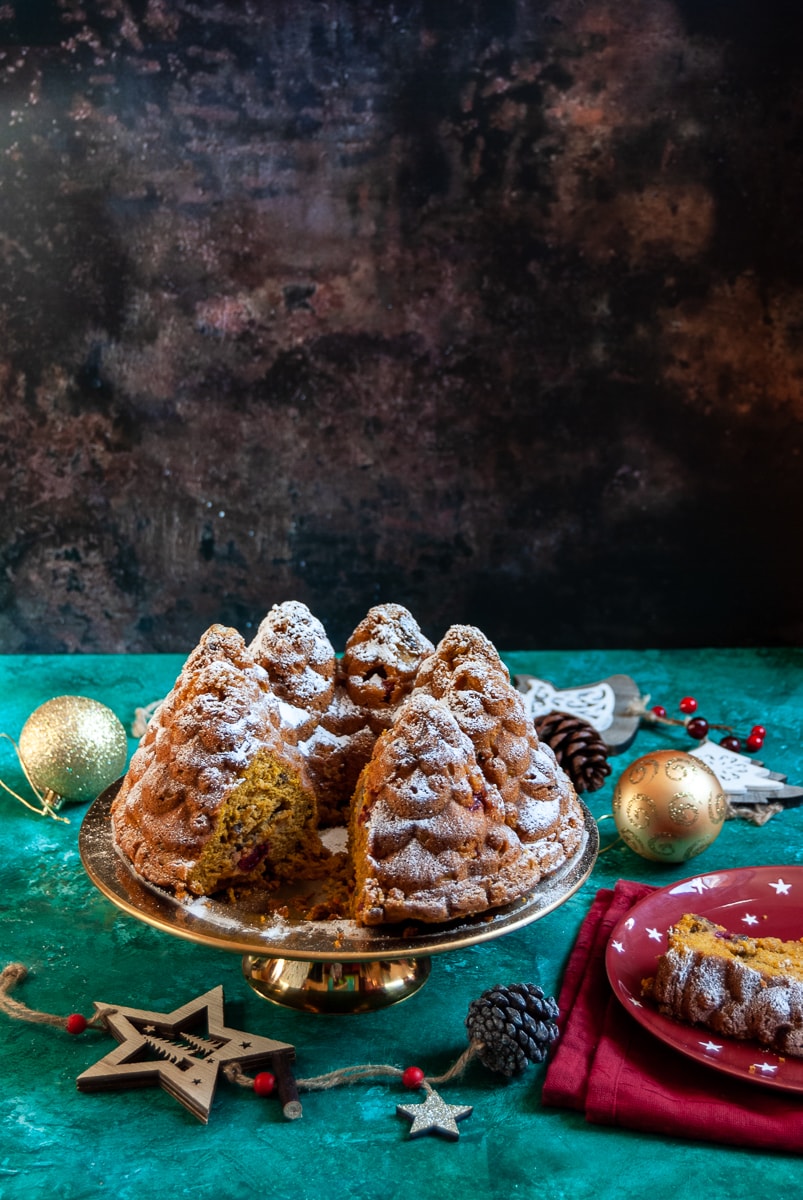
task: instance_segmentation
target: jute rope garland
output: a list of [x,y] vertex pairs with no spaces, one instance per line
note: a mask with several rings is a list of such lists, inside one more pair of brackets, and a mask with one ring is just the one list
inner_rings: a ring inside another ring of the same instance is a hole
[[[386,1064],[365,1064],[342,1068],[323,1074],[305,1079],[296,1079],[296,1085],[299,1090],[310,1091],[321,1091],[371,1078],[385,1078],[402,1079],[405,1073],[403,1069]],[[484,1048],[481,1042],[472,1042],[466,1050],[447,1072],[437,1076],[424,1076],[420,1083],[426,1092],[432,1092],[432,1085],[445,1083],[461,1076],[468,1064]],[[254,1081],[240,1069],[236,1063],[224,1068],[224,1073],[231,1082],[244,1087],[252,1087]]]
[[[44,1012],[30,1008],[10,995],[13,988],[27,976],[28,972],[22,963],[10,963],[0,973],[0,1011],[4,1011],[11,1017],[31,1023],[57,1027],[69,1032],[70,1018]],[[116,1011],[112,1006],[101,1007],[91,1018],[86,1020],[85,1027],[103,1028],[103,1015]]]
[[[0,972],[0,1010],[14,1018],[36,1024],[47,1025],[69,1031],[70,1018],[35,1010],[12,997],[10,993],[16,985],[26,978],[28,971],[22,963],[10,963]],[[335,1070],[321,1075],[295,1081],[297,1089],[307,1091],[319,1091],[350,1084],[369,1078],[384,1078],[403,1079],[404,1070],[388,1064],[361,1064]],[[461,1076],[469,1063],[483,1048],[483,1042],[472,1041],[463,1053],[445,1073],[435,1076],[424,1076],[420,1085],[428,1092],[432,1092],[432,1085],[445,1083]],[[242,1087],[253,1088],[254,1078],[244,1073],[238,1064],[230,1064],[223,1068],[223,1073],[229,1081]],[[103,1016],[116,1011],[113,1007],[109,1006],[100,1009],[85,1022],[85,1028],[94,1027],[103,1030]]]

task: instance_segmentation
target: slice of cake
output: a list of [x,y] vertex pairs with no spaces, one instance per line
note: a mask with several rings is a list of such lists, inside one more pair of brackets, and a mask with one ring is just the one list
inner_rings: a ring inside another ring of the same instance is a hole
[[803,1056],[803,941],[785,941],[772,937],[753,937],[728,932],[725,928],[695,914],[685,914],[668,932],[668,950],[659,960],[655,976],[643,981],[643,993],[655,1001],[661,1012],[685,1022],[702,1025],[722,1035],[740,1039],[753,1039],[781,1054]]
[[300,855],[317,850],[315,798],[300,751],[287,741],[266,671],[254,661],[238,631],[215,624],[208,630],[186,662],[174,686],[151,719],[111,808],[114,840],[139,873],[151,882],[200,895],[260,877],[268,867],[275,872],[288,871]]

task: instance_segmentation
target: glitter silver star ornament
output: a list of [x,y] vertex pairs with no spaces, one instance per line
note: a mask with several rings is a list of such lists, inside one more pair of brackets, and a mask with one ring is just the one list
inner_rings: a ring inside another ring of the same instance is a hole
[[411,1138],[435,1133],[450,1140],[456,1140],[460,1137],[457,1122],[470,1116],[473,1111],[472,1106],[450,1105],[435,1091],[430,1090],[423,1104],[397,1104],[397,1113],[405,1117],[412,1122],[409,1134]]
[[168,1014],[96,1003],[95,1007],[105,1026],[120,1044],[77,1078],[77,1087],[84,1092],[159,1085],[203,1122],[207,1123],[219,1072],[230,1064],[253,1067],[267,1065],[276,1076],[279,1094],[287,1116],[301,1115],[287,1110],[298,1103],[290,1066],[294,1058],[294,1046],[230,1028],[224,1025],[223,988],[219,986]]

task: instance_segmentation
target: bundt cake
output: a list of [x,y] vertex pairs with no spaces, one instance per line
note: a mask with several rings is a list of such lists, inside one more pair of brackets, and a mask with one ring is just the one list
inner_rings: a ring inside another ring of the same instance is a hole
[[511,683],[509,673],[492,643],[476,627],[457,625],[449,629],[434,654],[425,661],[419,674],[415,690],[424,690],[446,702],[463,732],[469,737],[487,785],[497,787],[505,807],[505,820],[523,842],[536,848],[541,860],[541,874],[554,870],[580,845],[583,827],[582,812],[574,788],[558,763],[551,748],[539,741],[520,694]]
[[482,911],[511,901],[539,881],[540,873],[536,857],[526,853],[514,831],[506,824],[504,805],[497,788],[488,785],[469,741],[446,704],[422,691],[412,694],[389,731],[381,734],[371,760],[359,778],[350,821],[350,850],[355,873],[354,913],[358,922],[369,925],[413,919],[435,923]]
[[[352,916],[364,925],[411,920],[438,922],[485,911],[514,900],[564,863],[581,845],[584,816],[572,786],[549,747],[542,745],[493,643],[472,626],[453,626],[435,649],[402,605],[376,605],[354,631],[339,665],[321,623],[298,601],[271,608],[249,647],[237,631],[215,624],[202,638],[148,727],[111,808],[115,842],[142,876],[157,884],[200,896],[243,883],[320,877],[322,863],[340,881],[340,868],[322,847],[318,829],[333,822],[348,826],[348,862],[353,875]],[[333,901],[343,913],[342,895]]]
[[701,1025],[717,1033],[739,1039],[753,1039],[781,1054],[803,1056],[803,941],[782,941],[773,937],[757,937],[730,933],[723,927],[695,914],[684,914],[668,932],[668,948],[658,961],[655,975],[643,981],[643,994],[654,1001],[662,1013],[688,1023]]
[[317,847],[315,798],[300,751],[283,737],[278,704],[271,691],[267,673],[254,661],[238,631],[215,624],[208,630],[186,662],[171,692],[157,709],[135,753],[111,808],[115,841],[139,873],[152,882],[197,894],[208,894],[227,886],[260,877],[267,866],[280,871],[289,861]]
[[410,612],[401,605],[389,603],[373,607],[358,625],[346,643],[342,661],[342,673],[347,693],[356,707],[364,712],[376,734],[389,726],[398,707],[414,686],[421,663],[434,649],[433,645],[423,634]]

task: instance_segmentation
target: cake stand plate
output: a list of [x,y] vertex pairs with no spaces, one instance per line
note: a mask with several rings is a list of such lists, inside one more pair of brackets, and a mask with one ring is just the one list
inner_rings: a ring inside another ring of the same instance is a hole
[[349,919],[314,921],[275,914],[277,899],[292,915],[294,895],[292,887],[265,895],[254,888],[231,902],[207,897],[180,898],[140,877],[118,850],[112,836],[110,808],[119,786],[119,780],[93,802],[83,820],[78,838],[81,860],[94,886],[123,911],[160,930],[191,941],[242,954],[243,975],[258,994],[283,1006],[315,1012],[369,1012],[408,998],[428,979],[433,954],[469,947],[524,927],[554,910],[576,892],[590,875],[599,849],[599,828],[584,804],[584,835],[579,849],[567,863],[514,903],[476,916],[434,926],[419,922],[366,928]]

